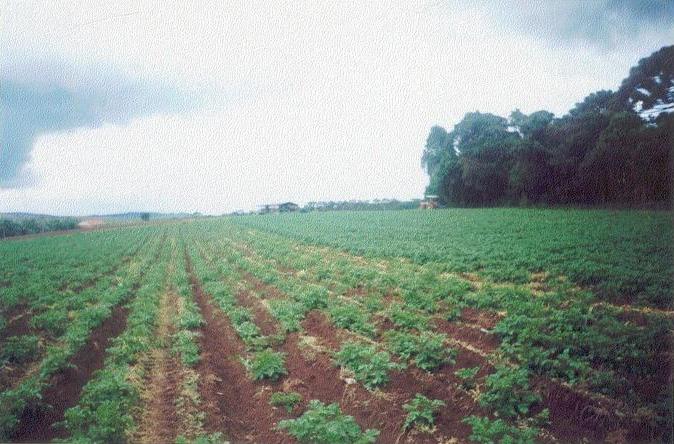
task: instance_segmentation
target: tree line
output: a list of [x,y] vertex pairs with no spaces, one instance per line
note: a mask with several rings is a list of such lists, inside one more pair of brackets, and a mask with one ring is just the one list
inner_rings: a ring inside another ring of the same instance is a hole
[[17,220],[4,218],[0,220],[0,239],[10,237],[22,235],[35,234],[44,232],[69,230],[77,228],[78,222],[75,218],[64,218],[42,219],[32,218]]
[[[536,204],[553,205],[622,205],[637,206],[655,204],[671,206],[672,164],[672,150],[674,140],[674,50],[674,46],[661,49],[635,66],[617,91],[600,91],[591,94],[560,118],[547,111],[538,111],[528,115],[516,110],[507,117],[477,112],[468,113],[450,132],[439,126],[431,127],[421,163],[431,178],[426,194],[437,194],[442,203],[455,206],[522,205]],[[652,111],[644,112],[645,107],[651,107]]]

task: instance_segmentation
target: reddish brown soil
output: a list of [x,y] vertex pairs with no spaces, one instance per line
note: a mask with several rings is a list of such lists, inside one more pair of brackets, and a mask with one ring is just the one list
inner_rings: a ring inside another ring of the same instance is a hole
[[309,335],[320,339],[323,345],[333,350],[337,350],[340,348],[344,334],[340,334],[339,330],[333,327],[327,317],[323,312],[316,310],[310,310],[302,323],[303,330]]
[[[467,405],[473,408],[474,402],[467,393],[457,390],[452,390],[446,380],[447,374],[442,374],[439,378],[431,376],[417,369],[416,375],[412,376],[405,372],[396,372],[392,374],[392,380],[385,388],[385,393],[381,395],[373,394],[357,383],[347,383],[327,353],[301,348],[298,343],[300,337],[296,332],[288,335],[281,349],[286,355],[287,376],[283,382],[283,390],[299,392],[304,401],[294,409],[295,416],[304,410],[309,400],[318,399],[325,403],[337,402],[345,413],[353,416],[363,429],[374,428],[380,431],[379,442],[396,442],[405,436],[402,429],[406,414],[401,406],[417,393],[424,393],[446,400],[447,404],[452,406],[450,415],[442,414],[438,417],[442,436],[461,436],[465,438],[469,432],[469,427],[462,423],[463,414],[469,412],[464,407],[456,414],[457,405]],[[332,326],[321,311],[311,310],[301,325],[307,333],[319,339],[322,345],[334,350],[338,348],[346,334]],[[435,442],[439,435],[419,435],[413,432],[407,439],[412,442]],[[264,308],[249,294],[244,297],[239,296],[239,300],[244,306]],[[275,320],[267,315],[257,317],[258,326],[275,324]],[[474,364],[473,359],[463,360],[463,364]],[[283,414],[282,409],[276,409]]]
[[[347,413],[352,414],[364,428],[378,428],[381,433],[379,441],[387,443],[404,440],[410,442],[437,442],[442,439],[456,438],[465,441],[470,433],[470,427],[462,422],[463,418],[472,414],[484,413],[477,407],[470,394],[456,387],[457,378],[452,374],[457,368],[482,366],[479,377],[492,370],[479,355],[462,350],[459,354],[455,365],[446,365],[432,373],[425,372],[414,367],[401,371],[390,372],[391,381],[382,387],[382,395],[374,395],[357,384],[348,385],[350,393],[342,395],[342,407]],[[439,411],[436,420],[437,430],[431,434],[420,434],[415,431],[403,433],[402,428],[406,415],[402,408],[404,404],[414,397],[418,392],[430,398],[443,400],[447,406]],[[310,335],[318,338],[322,345],[334,351],[339,348],[341,334],[338,329],[334,328],[323,314],[312,310],[303,323],[304,330]],[[345,383],[338,379],[339,371],[335,369],[329,357],[318,353],[313,365],[320,366],[325,377],[335,385],[338,380],[343,387],[330,388],[334,390],[344,390]]]
[[199,282],[192,270],[190,261],[187,256],[187,267],[196,301],[201,311],[205,324],[202,328],[200,340],[200,348],[202,352],[202,359],[197,369],[200,375],[199,388],[206,414],[205,429],[210,432],[223,432],[226,438],[236,442],[258,442],[271,443],[292,442],[291,438],[284,433],[273,429],[279,417],[260,393],[261,386],[251,381],[240,359],[245,347],[221,310],[215,307],[211,297],[203,291]]
[[31,317],[31,314],[23,304],[10,310],[10,312],[5,315],[7,323],[4,329],[0,330],[0,342],[11,336],[18,336],[28,334],[30,331],[29,321]]
[[252,310],[254,317],[254,322],[260,329],[263,335],[268,336],[275,335],[279,330],[274,319],[256,297],[252,295],[247,290],[244,290],[237,292],[236,297],[238,304],[244,307],[246,307]]
[[278,289],[263,282],[259,279],[249,272],[242,270],[242,275],[245,281],[252,285],[254,291],[260,294],[264,294],[265,299],[285,299],[286,295]]
[[578,441],[581,436],[597,441],[603,441],[608,431],[620,428],[620,422],[613,413],[615,409],[608,405],[601,406],[601,402],[591,400],[590,398],[548,379],[539,378],[535,381],[534,385],[543,397],[544,404],[549,408],[551,424],[549,428],[554,435],[565,441]]
[[[17,307],[10,312],[8,325],[0,333],[0,341],[3,341],[10,337],[26,335],[30,333],[31,329],[29,325],[29,320],[31,316],[31,312],[26,312],[24,307]],[[16,365],[6,365],[0,368],[0,391],[4,390],[14,385],[26,371],[31,362],[37,361],[43,354],[39,351],[35,355],[30,357],[30,362]]]
[[490,330],[494,328],[503,317],[497,313],[489,311],[476,309],[468,307],[463,309],[461,315],[461,319],[467,323],[475,324],[485,329]]
[[[482,356],[461,347],[454,366],[445,366],[430,374],[415,368],[391,374],[391,381],[383,389],[388,400],[382,405],[377,403],[382,399],[373,396],[357,384],[347,385],[341,380],[329,357],[323,353],[315,353],[310,368],[305,368],[294,356],[303,356],[297,347],[295,335],[290,335],[283,349],[288,355],[288,362],[293,390],[300,392],[307,399],[321,399],[329,403],[341,396],[341,406],[344,411],[354,416],[363,427],[381,429],[380,442],[395,442],[403,438],[411,442],[442,439],[453,437],[465,440],[470,432],[470,427],[460,422],[464,417],[473,414],[485,414],[476,404],[468,393],[451,384],[459,382],[452,372],[459,368],[480,366],[478,382],[495,369]],[[534,387],[542,394],[544,403],[550,410],[551,425],[547,429],[558,439],[568,442],[603,440],[609,437],[607,431],[612,430],[615,437],[623,436],[632,440],[641,440],[645,437],[656,438],[658,434],[652,430],[632,424],[620,424],[607,406],[603,407],[575,391],[548,380],[541,379]],[[498,338],[494,335],[479,329],[492,329],[503,317],[497,313],[467,308],[462,311],[461,319],[465,323],[452,323],[442,320],[436,325],[437,329],[486,353],[494,352],[499,346]],[[462,412],[457,415],[440,414],[436,421],[438,428],[432,436],[415,435],[413,431],[404,437],[400,436],[400,426],[405,418],[400,406],[418,392],[432,398],[445,400],[446,404]],[[318,338],[323,346],[333,350],[338,349],[342,340],[348,336],[333,327],[323,313],[311,310],[303,323],[304,330],[310,335]],[[385,319],[379,319],[379,329],[393,328]],[[354,288],[347,295],[357,297],[362,296],[363,292]]]
[[14,442],[44,442],[67,437],[65,430],[53,427],[55,423],[63,420],[65,411],[77,404],[83,387],[88,382],[95,371],[103,368],[106,349],[110,344],[111,340],[119,335],[125,329],[128,311],[126,307],[118,306],[113,309],[111,316],[91,332],[87,342],[73,357],[70,362],[74,367],[65,370],[54,376],[51,382],[42,394],[42,403],[52,408],[39,407],[26,410],[21,418],[17,429],[13,437]]
[[355,299],[366,297],[368,294],[368,290],[362,286],[358,286],[358,287],[348,289],[344,295],[351,298],[357,298]]

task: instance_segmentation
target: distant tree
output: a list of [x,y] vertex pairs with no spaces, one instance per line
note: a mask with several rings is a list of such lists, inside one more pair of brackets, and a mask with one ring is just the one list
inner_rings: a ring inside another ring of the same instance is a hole
[[4,218],[0,220],[0,238],[39,233],[47,231],[56,231],[73,229],[77,228],[77,220],[70,218],[36,219],[32,218],[16,221]]
[[150,217],[150,214],[146,212],[141,214],[141,220],[144,221],[149,221]]

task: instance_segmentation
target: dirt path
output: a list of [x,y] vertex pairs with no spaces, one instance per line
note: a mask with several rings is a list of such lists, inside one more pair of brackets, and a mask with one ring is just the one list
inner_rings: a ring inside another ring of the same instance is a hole
[[175,404],[181,386],[181,364],[171,352],[170,348],[172,337],[176,330],[175,321],[179,302],[178,297],[172,290],[163,293],[158,316],[158,327],[156,333],[159,345],[150,352],[149,361],[149,370],[145,385],[146,389],[142,395],[144,407],[136,437],[139,443],[173,443],[179,434],[179,422]]
[[221,310],[215,306],[210,295],[205,293],[193,271],[189,257],[186,254],[187,268],[195,298],[205,322],[201,332],[200,343],[202,358],[197,370],[200,376],[199,389],[206,413],[205,428],[207,432],[223,432],[225,438],[235,442],[257,442],[273,444],[293,441],[288,435],[274,429],[278,417],[266,400],[265,394],[270,388],[253,382],[249,377],[240,359],[245,347]]
[[42,394],[42,403],[53,407],[51,408],[40,408],[33,410],[27,409],[21,418],[12,440],[16,442],[44,442],[67,437],[66,431],[62,429],[53,427],[55,423],[63,420],[65,411],[69,408],[75,406],[79,400],[82,389],[90,379],[93,373],[103,367],[106,351],[112,339],[118,336],[125,329],[128,309],[122,306],[116,306],[109,317],[99,326],[92,331],[86,343],[73,357],[70,362],[74,367],[69,368],[54,376],[51,382]]

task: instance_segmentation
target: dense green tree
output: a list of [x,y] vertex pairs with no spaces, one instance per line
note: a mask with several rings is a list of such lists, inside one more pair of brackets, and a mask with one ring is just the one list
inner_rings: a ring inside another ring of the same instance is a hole
[[[535,203],[556,204],[611,205],[671,204],[672,154],[674,147],[674,108],[673,74],[674,47],[668,47],[639,62],[617,92],[603,90],[590,94],[559,119],[544,109],[527,115],[516,109],[507,119],[496,115],[476,112],[468,113],[450,132],[437,125],[430,130],[421,163],[431,178],[426,192],[439,195],[443,204],[473,206]],[[653,106],[657,109],[637,114],[644,106]],[[658,95],[656,100],[644,100],[649,95]],[[637,99],[641,100],[639,107],[635,105]]]

